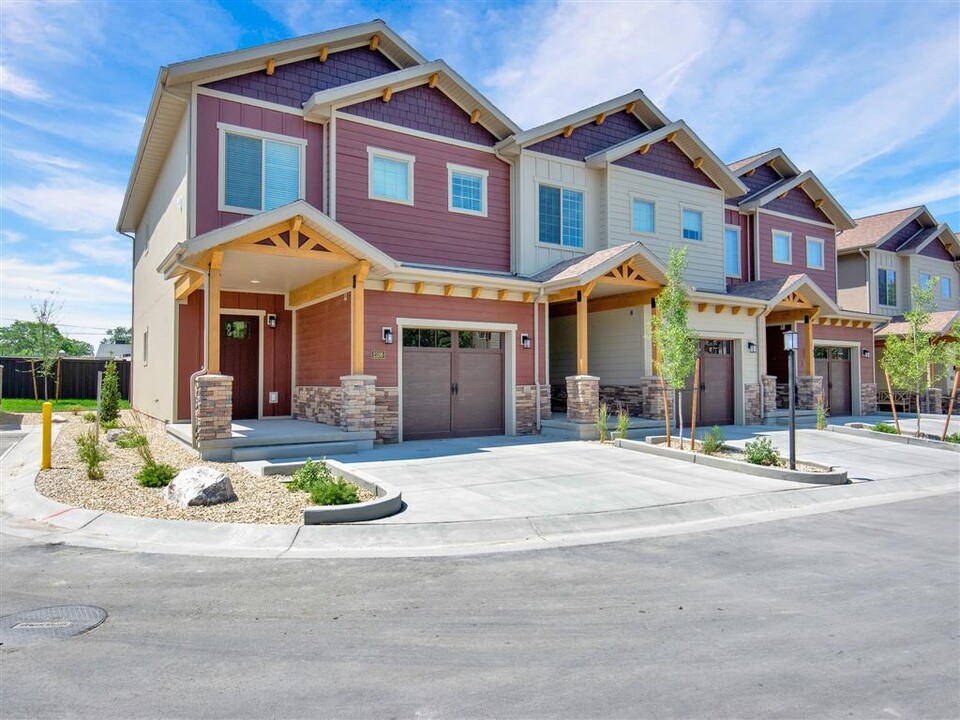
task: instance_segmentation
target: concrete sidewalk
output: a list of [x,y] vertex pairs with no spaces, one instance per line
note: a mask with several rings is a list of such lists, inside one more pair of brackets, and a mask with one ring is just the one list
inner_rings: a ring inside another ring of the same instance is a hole
[[[403,444],[338,459],[400,487],[409,506],[402,514],[376,522],[331,526],[272,526],[155,520],[69,507],[40,496],[34,487],[39,446],[39,430],[32,430],[3,460],[0,500],[0,532],[40,541],[121,550],[225,557],[266,557],[283,558],[460,555],[599,543],[635,538],[674,535],[898,501],[957,491],[957,454],[808,430],[798,432],[801,458],[845,466],[861,481],[847,486],[814,486],[752,477],[589,443],[551,442],[536,438],[496,438]],[[787,432],[763,428],[782,447]]]

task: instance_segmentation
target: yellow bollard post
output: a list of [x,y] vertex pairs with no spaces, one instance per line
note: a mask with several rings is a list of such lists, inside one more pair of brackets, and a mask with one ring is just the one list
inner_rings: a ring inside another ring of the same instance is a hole
[[53,406],[51,402],[44,402],[42,405],[42,448],[41,469],[46,470],[52,468],[51,454],[52,432],[52,408]]

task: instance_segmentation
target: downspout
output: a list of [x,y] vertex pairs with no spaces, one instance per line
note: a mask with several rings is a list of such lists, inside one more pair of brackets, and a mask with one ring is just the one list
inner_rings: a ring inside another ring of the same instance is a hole
[[541,427],[541,415],[540,350],[539,313],[540,304],[544,296],[544,291],[542,286],[533,304],[534,314],[533,329],[534,327],[534,373],[535,395],[535,410],[536,414],[535,418],[536,428],[539,434]]
[[[195,384],[196,379],[207,373],[209,334],[209,270],[184,263],[179,263],[180,267],[193,271],[201,273],[204,279],[204,306],[203,313],[204,323],[202,363],[199,370],[191,374],[189,382],[191,429],[196,425]],[[193,432],[191,432],[192,445],[196,449],[196,443]]]
[[753,280],[760,280],[760,239],[759,208],[757,208],[754,213],[754,230],[753,235],[754,257],[754,276]]
[[520,202],[520,184],[518,178],[519,167],[517,163],[503,155],[494,147],[494,156],[509,165],[510,185],[510,270],[512,274],[519,275],[520,254],[519,250],[517,213]]
[[765,388],[763,380],[765,374],[763,365],[766,355],[766,322],[764,314],[758,312],[757,323],[757,354],[758,376],[760,388],[760,416],[762,424],[765,420]]

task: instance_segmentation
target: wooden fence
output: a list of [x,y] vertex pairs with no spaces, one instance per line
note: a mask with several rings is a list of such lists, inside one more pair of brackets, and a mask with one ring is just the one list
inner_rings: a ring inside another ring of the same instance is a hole
[[[50,377],[46,377],[49,399],[96,399],[97,373],[103,370],[108,360],[89,358],[62,358],[55,363]],[[44,399],[44,378],[42,374],[42,363],[37,358],[11,357],[0,357],[2,368],[2,397],[40,399]],[[129,399],[130,377],[130,362],[125,360],[116,360],[121,395],[122,399]]]

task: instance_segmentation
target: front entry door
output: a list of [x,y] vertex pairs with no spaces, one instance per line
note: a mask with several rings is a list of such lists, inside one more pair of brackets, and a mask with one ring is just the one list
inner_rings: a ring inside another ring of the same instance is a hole
[[823,378],[825,403],[827,409],[832,416],[850,415],[852,411],[851,386],[851,349],[847,347],[815,347],[815,373]]
[[221,334],[221,373],[233,377],[233,394],[232,405],[233,419],[257,419],[259,415],[259,318],[255,316],[220,314]]
[[504,430],[504,358],[502,333],[445,330],[405,329],[403,333],[403,438],[407,440],[503,434]]
[[[701,361],[700,376],[700,388],[697,411],[697,424],[703,427],[715,425],[726,425],[734,423],[734,367],[733,340],[701,340],[699,347]],[[693,393],[693,375],[687,381],[682,400],[685,425],[691,420]]]

